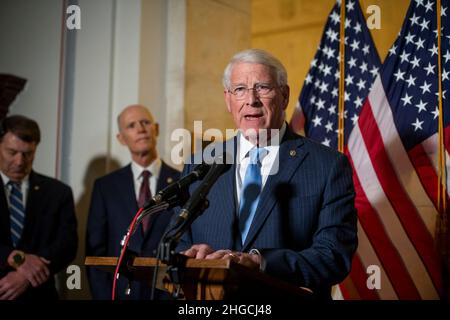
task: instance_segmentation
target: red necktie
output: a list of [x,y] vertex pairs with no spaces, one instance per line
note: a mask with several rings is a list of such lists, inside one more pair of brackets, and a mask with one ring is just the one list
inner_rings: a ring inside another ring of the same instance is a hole
[[[149,179],[151,175],[151,174],[148,170],[144,170],[141,175],[142,177],[142,181],[139,193],[138,204],[139,208],[142,208],[151,198],[152,197],[150,189]],[[150,215],[148,215],[143,218],[142,223],[144,234],[146,233],[150,225]]]

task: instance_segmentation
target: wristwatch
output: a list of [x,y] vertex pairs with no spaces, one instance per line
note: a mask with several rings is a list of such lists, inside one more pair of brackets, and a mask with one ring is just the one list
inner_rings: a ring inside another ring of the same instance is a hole
[[19,268],[25,261],[25,254],[23,251],[17,250],[16,249],[15,253],[12,258],[12,264],[11,266],[15,269]]

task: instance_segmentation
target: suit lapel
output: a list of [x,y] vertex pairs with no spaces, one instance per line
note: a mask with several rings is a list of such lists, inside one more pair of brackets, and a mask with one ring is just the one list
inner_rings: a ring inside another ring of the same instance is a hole
[[210,242],[219,245],[227,244],[225,247],[232,247],[234,243],[235,231],[234,225],[236,220],[236,185],[235,181],[236,167],[236,156],[237,144],[236,146],[237,136],[224,142],[221,151],[218,147],[217,152],[224,152],[228,154],[225,157],[227,165],[231,163],[216,182],[209,196],[206,197],[209,199],[214,199],[214,203],[211,207],[215,208],[214,212],[207,212],[207,219],[214,224],[219,224],[221,227],[221,231],[213,234],[206,230],[205,231],[211,238]]
[[[236,240],[238,229],[236,225],[238,221],[237,216],[236,203],[237,205],[236,178],[236,173],[238,157],[237,150],[238,136],[236,136],[232,139],[230,139],[224,143],[224,148],[226,155],[226,162],[231,161],[232,164],[227,171],[223,173],[223,179],[218,180],[223,184],[217,189],[221,190],[221,196],[219,197],[223,211],[222,213],[224,221],[224,226],[230,226],[233,234],[231,235],[222,233],[223,239],[219,239],[219,243],[227,243],[226,241],[230,241],[230,246],[226,247],[234,247]],[[225,239],[225,242],[221,241]]]
[[[218,210],[221,210],[218,214],[218,221],[222,221],[223,225],[223,230],[226,230],[226,232],[221,232],[213,236],[216,238],[216,243],[229,243],[229,247],[233,246],[235,239],[235,234],[230,235],[228,230],[232,230],[232,233],[236,229],[234,225],[236,221],[236,187],[235,180],[236,164],[234,163],[223,173],[221,178],[217,182],[216,190],[219,190],[220,194],[214,201],[218,201]],[[230,229],[226,228],[230,225]]]
[[136,198],[134,186],[134,180],[131,168],[131,165],[128,165],[123,172],[121,177],[118,181],[118,188],[121,192],[120,193],[122,196],[124,201],[130,209],[130,212],[136,212],[138,208]]
[[170,168],[162,161],[160,173],[158,178],[156,191],[158,192],[176,180],[176,177],[172,176]]
[[280,147],[277,159],[279,167],[279,172],[268,177],[268,178],[261,194],[256,213],[245,242],[241,251],[247,251],[249,246],[253,241],[255,237],[272,211],[272,209],[276,202],[276,197],[275,190],[277,186],[289,182],[292,176],[300,165],[307,154],[307,152],[301,147],[303,143],[303,139],[300,139],[288,129],[287,130]]

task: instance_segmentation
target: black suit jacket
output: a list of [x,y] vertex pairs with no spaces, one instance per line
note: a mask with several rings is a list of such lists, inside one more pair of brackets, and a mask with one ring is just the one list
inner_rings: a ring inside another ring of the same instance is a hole
[[[26,205],[26,214],[24,228],[21,239],[16,249],[43,257],[51,261],[49,268],[51,272],[49,280],[37,288],[30,286],[27,290],[19,299],[41,299],[58,298],[53,275],[62,270],[75,258],[78,243],[77,226],[72,191],[70,187],[55,179],[31,171],[29,179],[29,188]],[[10,214],[4,188],[4,181],[0,178],[1,183],[0,192],[0,278],[12,270],[7,264],[7,258],[13,249],[10,232]]]
[[[131,167],[129,165],[96,180],[92,195],[88,221],[86,244],[86,256],[120,256],[120,243],[126,233],[127,229],[138,210]],[[150,228],[144,236],[141,225],[131,238],[128,248],[140,256],[154,256],[154,252],[157,248],[160,240],[172,216],[172,211],[160,213],[152,218]],[[88,276],[92,295],[94,299],[111,299],[112,281],[112,274],[92,268],[88,268]],[[117,299],[148,299],[150,294],[149,287],[135,281],[131,281],[131,296],[125,296],[124,291],[129,282],[122,278],[118,281],[116,295]],[[157,185],[157,190],[161,190],[166,186],[179,178],[180,173],[163,162]]]

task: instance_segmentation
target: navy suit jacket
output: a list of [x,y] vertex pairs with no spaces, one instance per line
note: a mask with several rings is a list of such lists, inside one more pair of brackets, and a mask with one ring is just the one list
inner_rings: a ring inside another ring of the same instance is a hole
[[[30,286],[18,299],[54,299],[58,297],[53,276],[58,272],[64,269],[75,258],[78,243],[77,226],[72,191],[70,187],[55,179],[41,175],[32,171],[29,177],[29,187],[26,205],[26,214],[23,232],[16,249],[43,257],[51,261],[49,267],[51,274],[48,280],[40,286],[35,288]],[[11,242],[10,225],[10,214],[4,188],[4,182],[0,177],[0,278],[13,270],[7,266],[7,258],[14,249]]]
[[[96,180],[93,190],[88,220],[86,244],[86,256],[111,256],[118,257],[120,253],[120,243],[138,210],[131,167],[129,165]],[[154,252],[157,248],[161,237],[171,219],[173,211],[165,211],[151,218],[151,227],[144,236],[141,224],[130,240],[128,248],[139,256],[155,256]],[[88,267],[88,276],[92,295],[94,299],[111,299],[112,283],[113,274]],[[147,299],[150,295],[149,286],[135,281],[131,281],[131,295],[127,297],[124,292],[128,283],[127,279],[120,278],[117,284],[116,295],[117,299]],[[179,178],[180,173],[163,162],[157,184],[157,190],[160,190]]]
[[[194,244],[207,243],[215,250],[224,249],[232,249],[247,252],[251,249],[258,249],[266,262],[265,273],[299,286],[307,287],[313,290],[319,298],[330,298],[331,286],[343,280],[350,271],[352,258],[357,246],[357,217],[354,201],[355,194],[352,179],[352,169],[346,156],[306,138],[296,135],[288,129],[280,145],[279,154],[279,170],[277,174],[269,176],[261,194],[256,213],[243,247],[237,239],[237,228],[236,187],[236,164],[231,165],[227,171],[220,177],[209,192],[209,207],[192,225],[182,238],[176,250],[183,251]],[[186,165],[184,173],[191,171],[194,165]],[[226,142],[236,144],[237,137]],[[199,184],[197,183],[191,187],[191,194]],[[229,145],[227,150],[234,150]]]

